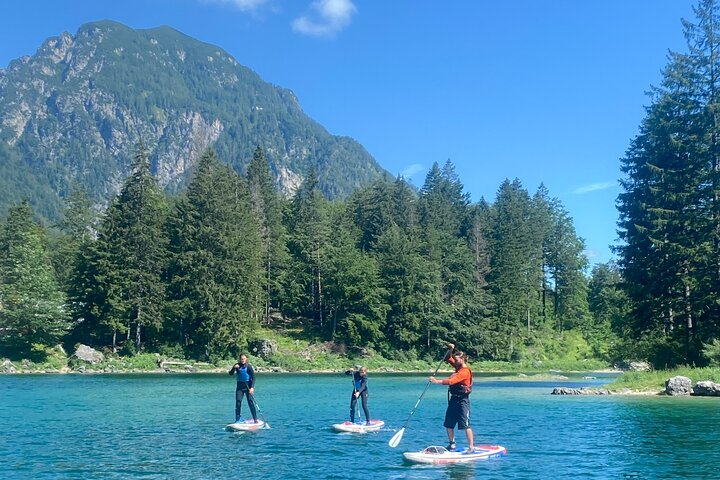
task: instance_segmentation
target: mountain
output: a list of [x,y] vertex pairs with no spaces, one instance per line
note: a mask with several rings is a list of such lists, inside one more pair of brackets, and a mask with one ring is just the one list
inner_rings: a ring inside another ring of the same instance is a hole
[[46,40],[34,55],[14,60],[0,74],[0,212],[22,198],[29,198],[37,212],[48,218],[56,218],[63,198],[75,182],[85,187],[100,205],[116,193],[127,175],[132,156],[141,144],[149,151],[153,170],[162,186],[172,192],[183,186],[202,152],[210,146],[239,172],[243,172],[258,144],[264,149],[280,190],[290,194],[312,165],[317,169],[320,189],[331,199],[342,198],[360,186],[389,174],[353,138],[334,136],[304,113],[291,90],[270,85],[219,47],[198,41],[168,27],[136,31],[116,22],[102,21],[83,25],[74,36],[67,33]]

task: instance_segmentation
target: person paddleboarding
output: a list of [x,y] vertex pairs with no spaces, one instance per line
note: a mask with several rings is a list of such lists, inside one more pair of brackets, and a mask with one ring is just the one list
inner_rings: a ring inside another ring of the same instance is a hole
[[253,367],[247,362],[247,356],[244,354],[240,356],[238,363],[234,364],[228,373],[231,375],[237,374],[236,399],[235,406],[235,418],[237,423],[241,418],[242,401],[244,396],[247,396],[247,402],[255,424],[258,423],[256,408],[253,396],[254,392],[255,376]]
[[362,408],[365,416],[366,425],[371,425],[371,419],[368,407],[368,398],[369,394],[368,389],[367,367],[361,366],[357,368],[349,370],[344,373],[347,375],[353,375],[353,390],[350,405],[350,422],[355,423],[355,416],[357,400],[361,399]]
[[474,440],[469,418],[470,414],[470,403],[469,398],[472,388],[472,372],[466,363],[467,357],[462,351],[454,350],[455,344],[449,343],[448,348],[447,360],[454,367],[455,371],[449,378],[441,380],[436,379],[433,375],[428,380],[435,384],[448,385],[448,405],[445,416],[444,425],[446,429],[449,442],[447,449],[453,451],[456,447],[454,427],[457,426],[458,430],[464,430],[468,444],[468,451],[474,451]]

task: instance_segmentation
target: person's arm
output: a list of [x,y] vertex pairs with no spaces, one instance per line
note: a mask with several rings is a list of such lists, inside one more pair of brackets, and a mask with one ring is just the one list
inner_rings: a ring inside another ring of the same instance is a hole
[[249,389],[254,389],[255,377],[254,370],[252,366],[248,364],[247,371],[248,372],[249,380],[248,385]]
[[365,377],[361,377],[361,386],[359,390],[357,390],[357,393],[359,394],[363,393],[362,392],[367,390],[367,378]]
[[229,375],[234,375],[236,373],[239,366],[238,364],[234,364],[231,368],[229,372],[228,371]]
[[440,383],[444,385],[453,385],[461,382],[465,380],[470,380],[470,372],[468,368],[463,368],[456,372],[446,379],[443,379]]
[[354,370],[350,369],[345,371],[345,375],[354,375]]

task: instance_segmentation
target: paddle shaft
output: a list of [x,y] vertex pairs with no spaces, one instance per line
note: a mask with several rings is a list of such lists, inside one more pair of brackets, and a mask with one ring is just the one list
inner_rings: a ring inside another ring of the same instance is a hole
[[[423,391],[409,415],[404,425],[402,426],[404,430],[407,426],[412,416],[419,405],[425,394],[431,382],[429,379],[425,386]],[[435,376],[439,370],[440,366],[445,362],[448,356],[448,353],[452,353],[450,348],[443,358],[434,371],[432,376]]]
[[[360,412],[359,403],[360,397],[358,396],[355,400],[355,411],[356,411],[355,415],[359,420],[360,418]],[[356,371],[352,370],[351,378],[353,385],[353,395],[354,397],[356,392],[357,392],[355,376],[355,372]],[[369,421],[369,419],[366,420]]]
[[248,395],[251,399],[252,400],[266,427],[269,428],[269,425],[266,420],[262,411],[253,394],[252,394],[248,392]]

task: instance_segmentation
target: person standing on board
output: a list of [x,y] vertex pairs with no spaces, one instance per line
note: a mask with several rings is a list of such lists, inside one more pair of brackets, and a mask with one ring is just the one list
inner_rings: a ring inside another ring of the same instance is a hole
[[449,353],[448,361],[455,368],[455,372],[447,379],[439,380],[431,375],[430,382],[449,386],[448,395],[448,406],[446,411],[444,423],[449,441],[448,450],[455,450],[456,445],[454,428],[457,424],[458,430],[465,430],[469,451],[474,450],[474,439],[469,420],[470,408],[469,396],[472,389],[472,373],[466,363],[466,355],[460,351],[454,351],[455,344],[448,343]]
[[347,375],[353,375],[354,387],[351,398],[350,409],[350,422],[354,424],[355,416],[355,411],[358,398],[361,398],[362,406],[366,421],[366,425],[370,425],[370,415],[367,402],[368,402],[367,373],[367,368],[362,366],[355,370],[349,370],[344,373]]
[[255,375],[253,367],[247,362],[247,356],[244,354],[240,356],[239,362],[233,365],[229,372],[229,375],[237,375],[236,399],[235,410],[236,423],[241,417],[242,399],[247,394],[247,402],[251,412],[254,422],[258,424],[256,409],[253,396],[254,392]]

